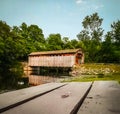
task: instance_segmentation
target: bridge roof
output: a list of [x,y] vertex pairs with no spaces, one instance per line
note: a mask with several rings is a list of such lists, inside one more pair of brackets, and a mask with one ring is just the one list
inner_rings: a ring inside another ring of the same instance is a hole
[[80,49],[69,49],[67,50],[60,50],[52,51],[48,51],[34,52],[30,53],[29,56],[36,55],[48,55],[59,54],[63,54],[76,53],[79,51],[79,53],[82,53],[82,50]]

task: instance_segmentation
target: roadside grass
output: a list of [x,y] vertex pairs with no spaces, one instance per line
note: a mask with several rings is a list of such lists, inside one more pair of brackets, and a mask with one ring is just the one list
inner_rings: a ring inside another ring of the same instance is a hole
[[80,76],[72,77],[66,80],[66,79],[62,81],[65,82],[88,82],[93,81],[91,82],[96,81],[108,81],[113,80],[114,81],[118,81],[120,85],[120,74],[110,74],[106,75],[84,75]]

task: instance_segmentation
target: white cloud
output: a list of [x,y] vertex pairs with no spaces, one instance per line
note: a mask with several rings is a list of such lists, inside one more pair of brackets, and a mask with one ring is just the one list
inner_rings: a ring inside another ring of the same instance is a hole
[[93,6],[94,10],[97,10],[104,7],[104,5],[100,4],[102,5],[95,5]]
[[76,4],[80,4],[84,2],[83,0],[76,0]]

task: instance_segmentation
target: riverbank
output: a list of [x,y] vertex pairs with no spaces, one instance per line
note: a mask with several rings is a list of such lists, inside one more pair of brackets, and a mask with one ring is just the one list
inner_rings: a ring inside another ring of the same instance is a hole
[[72,76],[87,75],[101,75],[116,74],[120,74],[120,64],[113,64],[99,63],[87,63],[89,64],[84,64],[77,66],[73,67],[71,74]]
[[[41,81],[42,82],[41,84],[53,82],[82,82],[97,81],[101,81],[114,80],[119,82],[120,84],[120,65],[118,64],[106,64],[102,63],[100,64],[94,63],[95,64],[91,63],[92,64],[81,64],[83,65],[73,67],[72,71],[70,73],[71,76],[63,76],[59,74],[59,77],[53,76],[55,77],[50,76],[52,77],[44,76],[42,77],[38,76],[34,76],[36,81],[35,82]],[[27,81],[28,77],[26,77],[22,78],[26,80],[20,80],[20,83],[17,87],[16,89],[14,88],[9,90],[9,89],[2,89],[1,88],[0,93],[2,93],[15,90],[17,89],[25,88],[30,86],[27,82]],[[25,82],[24,81],[26,82],[25,84],[21,85],[21,82]],[[41,78],[39,81],[37,78],[37,77]],[[33,79],[32,81],[34,81]],[[29,85],[26,85],[27,84]]]
[[65,81],[74,82],[72,81],[77,82],[95,81],[108,80],[115,80],[119,82],[120,84],[120,65],[118,64],[111,64],[99,63],[101,64],[95,63],[91,63],[87,64],[83,64],[79,66],[75,66],[70,73],[73,76],[69,79],[67,80],[63,80]]

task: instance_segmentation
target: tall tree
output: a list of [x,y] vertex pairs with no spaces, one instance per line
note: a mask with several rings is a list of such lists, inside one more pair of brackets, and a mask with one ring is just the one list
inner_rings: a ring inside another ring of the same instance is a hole
[[31,41],[36,42],[37,41],[38,42],[45,43],[45,41],[42,29],[41,29],[36,25],[31,25],[27,27],[29,28],[28,29],[29,37],[33,40]]
[[22,42],[21,38],[14,33],[9,25],[8,26],[5,22],[1,21],[0,22],[0,46],[2,50],[2,52],[0,49],[0,87],[2,87],[1,83],[2,85],[3,83],[4,87],[8,87],[13,85],[13,86],[18,82],[16,81],[20,75],[17,74],[17,71],[20,69],[17,69],[18,62],[17,60],[19,56],[21,56],[24,51]]
[[22,47],[26,50],[25,51],[23,58],[20,59],[27,59],[28,54],[34,51],[41,51],[46,50],[46,45],[45,40],[42,29],[40,28],[36,25],[32,25],[28,26],[26,23],[22,23],[20,27],[13,27],[13,31],[21,37],[22,37],[22,38],[24,41],[24,47]]
[[98,62],[110,63],[114,62],[115,57],[114,59],[115,52],[114,54],[115,49],[112,42],[112,37],[110,36],[112,36],[111,32],[107,32],[107,34],[105,36],[105,41],[102,42],[102,45],[100,50],[98,54],[99,55],[99,59]]
[[61,50],[63,47],[63,42],[60,34],[50,34],[48,38],[47,39],[47,44],[48,50]]
[[73,49],[74,47],[71,43],[71,42],[68,37],[63,37],[62,42],[63,40],[63,49]]
[[112,62],[115,62],[120,63],[120,20],[119,20],[115,22],[112,23],[114,24],[111,24],[111,29],[113,29],[109,32],[111,32],[111,37],[113,44],[114,50],[115,48],[114,53],[114,61]]
[[36,50],[34,51],[42,51],[46,49],[45,46],[45,40],[42,29],[40,28],[36,25],[30,25],[28,28],[29,37],[31,40],[31,44],[34,48],[35,47]]
[[73,40],[72,38],[71,43],[74,48],[77,48],[78,46],[78,40],[74,39]]
[[118,46],[120,49],[120,20],[116,21],[118,22],[113,22],[113,24],[111,24],[112,32],[111,30],[112,35],[112,39],[113,39],[117,47]]
[[86,57],[89,57],[85,59],[88,61],[95,62],[97,61],[97,54],[99,50],[100,50],[102,37],[103,33],[103,29],[101,27],[103,19],[99,17],[97,13],[95,13],[89,16],[86,16],[83,21],[82,23],[83,27],[83,29],[77,36],[79,40],[83,42],[86,47],[85,48],[85,52],[86,52],[88,56]]
[[117,21],[112,23],[111,26],[111,31],[107,32],[107,34],[105,36],[105,41],[102,42],[102,46],[100,51],[99,52],[100,57],[99,55],[99,60],[100,62],[115,63],[120,63],[120,22],[119,20]]

